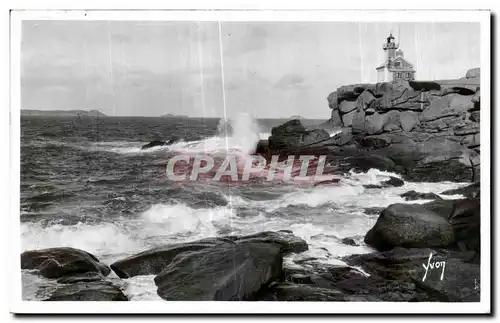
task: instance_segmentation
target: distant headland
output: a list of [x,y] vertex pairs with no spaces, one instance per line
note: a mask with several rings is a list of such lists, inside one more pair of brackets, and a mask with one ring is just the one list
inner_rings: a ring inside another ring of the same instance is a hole
[[162,118],[189,118],[189,116],[187,115],[182,115],[172,114],[168,113],[170,114],[161,115]]
[[64,117],[68,116],[77,117],[108,117],[105,114],[97,110],[91,110],[87,111],[81,110],[21,110],[21,116],[60,116]]

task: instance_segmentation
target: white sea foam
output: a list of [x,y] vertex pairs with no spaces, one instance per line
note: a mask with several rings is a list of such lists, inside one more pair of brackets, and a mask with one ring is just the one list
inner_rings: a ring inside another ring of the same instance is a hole
[[130,250],[140,250],[143,246],[142,242],[118,225],[113,223],[101,223],[96,225],[92,224],[79,223],[74,225],[62,225],[42,226],[36,223],[21,223],[22,250],[29,250],[56,247],[70,247],[82,249],[91,253],[99,255],[107,255],[120,253]]

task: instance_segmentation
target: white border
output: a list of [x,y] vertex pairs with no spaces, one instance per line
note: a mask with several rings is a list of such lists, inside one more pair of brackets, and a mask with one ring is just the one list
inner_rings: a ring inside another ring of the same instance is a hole
[[[339,11],[187,11],[51,11],[12,11],[11,21],[10,78],[11,89],[10,132],[11,139],[10,152],[10,227],[11,255],[9,281],[11,311],[18,313],[353,313],[487,313],[491,311],[490,304],[491,289],[490,280],[490,198],[488,194],[490,185],[490,77],[490,13],[486,11],[358,11],[351,10]],[[482,254],[481,273],[481,303],[418,303],[324,302],[230,302],[59,302],[26,302],[21,300],[21,276],[19,268],[20,242],[19,204],[20,200],[20,67],[19,63],[21,22],[31,19],[84,20],[120,20],[223,21],[392,21],[409,22],[424,21],[457,22],[481,22],[481,90],[482,94],[481,129],[482,153],[481,152],[482,192],[481,214],[482,218],[481,235]],[[34,3],[30,8],[75,8],[73,3],[65,2],[58,6]],[[100,7],[107,2],[93,2]],[[118,8],[123,6],[116,2],[112,7]]]

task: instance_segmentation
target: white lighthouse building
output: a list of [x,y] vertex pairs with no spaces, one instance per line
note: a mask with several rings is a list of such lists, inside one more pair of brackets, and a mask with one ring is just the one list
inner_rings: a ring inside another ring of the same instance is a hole
[[389,82],[401,79],[404,80],[414,80],[416,71],[414,69],[412,64],[407,61],[404,57],[403,51],[399,48],[399,44],[394,43],[394,38],[391,33],[383,45],[383,49],[386,54],[386,59],[383,64],[376,68],[377,72],[377,82]]

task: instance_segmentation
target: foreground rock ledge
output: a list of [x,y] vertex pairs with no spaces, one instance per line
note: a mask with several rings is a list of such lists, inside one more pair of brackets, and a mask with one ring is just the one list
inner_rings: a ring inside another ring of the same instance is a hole
[[38,270],[38,274],[50,279],[57,279],[57,284],[55,290],[44,300],[49,301],[128,301],[127,297],[123,294],[120,282],[113,279],[105,278],[110,272],[109,267],[101,262],[93,255],[83,250],[65,247],[51,248],[38,250],[26,251],[21,254],[21,269],[34,269]]
[[190,300],[205,301],[209,300],[230,301],[237,301],[250,300],[264,286],[281,277],[282,269],[282,258],[279,246],[265,243],[246,243],[244,244],[223,244],[210,249],[186,254],[180,254],[162,273],[155,277],[155,282],[158,287],[158,295],[166,300]]
[[127,278],[139,275],[157,275],[167,268],[177,255],[184,253],[195,252],[209,248],[208,252],[217,246],[231,244],[229,245],[257,242],[267,243],[270,245],[277,245],[282,255],[292,252],[298,253],[308,249],[307,243],[302,239],[293,235],[293,233],[286,231],[279,231],[277,232],[263,232],[246,236],[229,236],[213,238],[209,238],[191,242],[172,244],[148,250],[115,262],[109,267],[121,278]]

